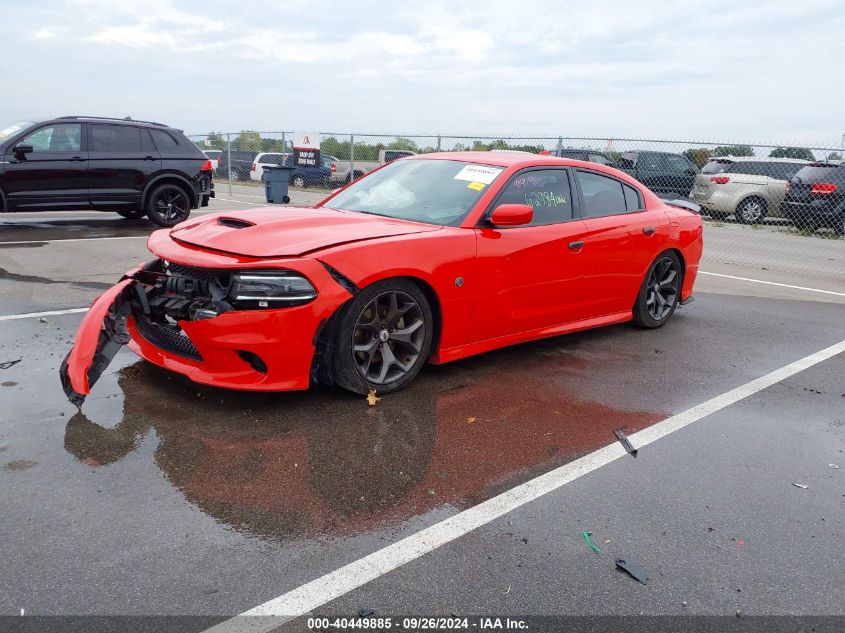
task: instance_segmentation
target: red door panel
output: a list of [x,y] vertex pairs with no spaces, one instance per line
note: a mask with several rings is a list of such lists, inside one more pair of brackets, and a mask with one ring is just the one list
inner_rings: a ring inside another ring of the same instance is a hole
[[570,249],[570,243],[582,241],[585,228],[582,221],[574,220],[558,224],[502,229],[484,228],[476,229],[477,241],[477,266],[479,285],[474,313],[473,340],[478,341],[574,321],[579,318],[581,301],[582,249]]

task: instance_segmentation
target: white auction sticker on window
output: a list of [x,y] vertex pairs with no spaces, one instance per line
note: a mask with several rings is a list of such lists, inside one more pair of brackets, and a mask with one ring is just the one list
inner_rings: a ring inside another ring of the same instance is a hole
[[503,168],[492,167],[481,165],[467,164],[453,179],[490,184],[501,172]]

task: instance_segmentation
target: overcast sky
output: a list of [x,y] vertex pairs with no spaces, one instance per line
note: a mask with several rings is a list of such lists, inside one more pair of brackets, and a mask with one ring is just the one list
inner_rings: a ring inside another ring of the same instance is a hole
[[473,1],[357,2],[286,1],[42,0],[30,3],[0,0],[4,40],[0,71],[4,87],[0,110],[0,128],[16,120],[76,113],[160,120],[191,132],[269,130],[601,136],[815,144],[838,147],[845,129],[845,16],[841,0],[662,2]]

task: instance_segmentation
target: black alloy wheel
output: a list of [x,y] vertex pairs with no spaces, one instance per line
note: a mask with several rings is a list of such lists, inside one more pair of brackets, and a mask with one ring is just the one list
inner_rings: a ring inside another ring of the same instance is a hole
[[428,358],[433,336],[433,316],[426,296],[416,284],[407,280],[397,279],[380,282],[362,290],[341,312],[335,340],[335,382],[348,389],[363,394],[374,388],[378,393],[387,393],[403,387],[415,377]]
[[639,295],[633,311],[635,323],[640,326],[651,328],[659,327],[667,321],[677,307],[680,296],[682,273],[680,264],[676,255],[670,251],[660,255],[652,264],[641,287]]
[[150,220],[161,227],[171,227],[187,219],[191,210],[190,200],[186,192],[176,184],[164,184],[159,186],[151,193],[148,204],[147,214]]

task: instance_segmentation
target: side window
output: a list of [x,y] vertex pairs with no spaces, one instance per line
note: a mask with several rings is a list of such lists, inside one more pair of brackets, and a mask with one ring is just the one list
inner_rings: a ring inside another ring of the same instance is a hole
[[600,154],[589,154],[589,160],[599,164],[608,165],[609,163],[608,159],[604,156]]
[[667,155],[666,158],[670,171],[678,173],[682,173],[693,168],[691,166],[683,157],[674,155]]
[[628,185],[622,184],[627,211],[635,211],[643,209],[644,207],[640,196],[636,189]]
[[532,207],[534,215],[530,226],[536,226],[560,223],[572,219],[572,210],[569,178],[566,170],[559,169],[555,170],[537,170],[524,172],[513,177],[503,189],[496,203],[496,205],[509,203],[526,204]]
[[154,129],[150,131],[156,146],[159,151],[164,151],[171,150],[178,147],[178,143],[167,133],[161,130]]
[[640,154],[637,160],[636,164],[637,170],[656,171],[666,171],[670,169],[665,158],[659,154]]
[[81,124],[57,124],[42,128],[22,139],[19,143],[32,145],[34,152],[48,152],[79,151],[81,147],[81,139],[82,129]]
[[90,126],[91,151],[96,152],[141,152],[141,138],[139,128],[128,126],[104,125],[95,124]]
[[597,174],[592,172],[578,171],[578,178],[584,199],[583,216],[587,218],[626,213],[628,209],[622,183],[612,178]]

